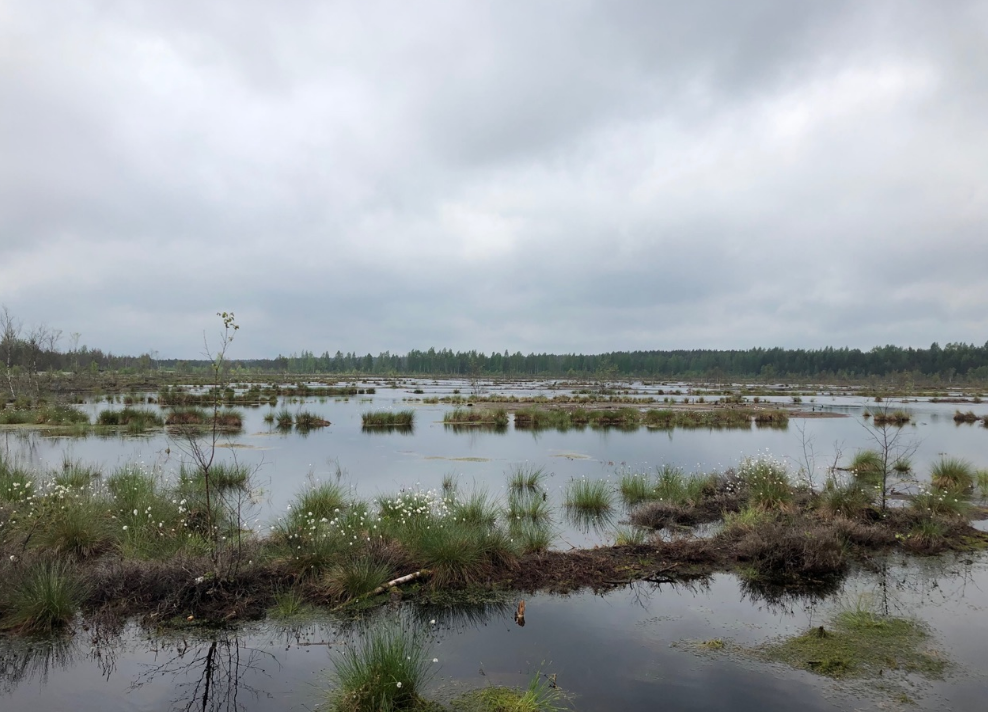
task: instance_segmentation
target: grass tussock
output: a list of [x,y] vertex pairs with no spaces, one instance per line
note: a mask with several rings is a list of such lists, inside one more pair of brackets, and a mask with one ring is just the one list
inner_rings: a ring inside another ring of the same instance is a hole
[[[213,412],[200,407],[190,406],[172,408],[165,417],[164,425],[172,427],[206,429],[212,427],[213,419]],[[240,430],[243,426],[243,416],[239,411],[228,409],[216,410],[215,424],[218,429],[227,430]]]
[[330,596],[338,600],[347,601],[368,595],[392,579],[393,568],[387,563],[365,555],[347,556],[330,568],[325,577],[323,585]]
[[508,482],[508,488],[510,492],[517,493],[541,494],[544,490],[544,480],[546,476],[544,468],[539,467],[519,466],[509,475]]
[[613,491],[611,486],[607,481],[600,479],[579,478],[570,482],[566,488],[565,499],[565,505],[568,510],[573,510],[595,516],[603,516],[609,514],[613,511]]
[[309,411],[300,411],[295,416],[295,427],[300,430],[306,431],[318,428],[327,427],[332,424],[330,422]]
[[3,595],[4,615],[0,622],[5,628],[31,634],[49,634],[65,629],[73,620],[85,594],[85,588],[76,572],[67,562],[54,559],[41,559],[15,573],[13,580],[6,582]]
[[933,489],[920,491],[910,499],[909,508],[913,511],[927,518],[945,518],[957,520],[966,520],[970,514],[971,504],[967,497],[956,491]]
[[478,409],[466,407],[458,407],[444,413],[443,420],[444,424],[466,426],[491,426],[497,428],[506,428],[509,423],[509,417],[507,412],[504,408],[492,409]]
[[864,484],[873,486],[879,484],[882,480],[885,469],[885,463],[880,453],[874,450],[867,449],[856,452],[848,469],[852,475]]
[[892,426],[901,427],[907,424],[912,420],[912,416],[907,410],[897,409],[893,411],[882,411],[874,413],[872,417],[872,421],[875,426]]
[[89,416],[70,405],[58,404],[48,404],[34,408],[26,407],[21,408],[17,407],[0,408],[0,425],[35,425],[54,426],[89,425]]
[[874,504],[875,489],[865,485],[856,478],[852,478],[846,482],[832,477],[826,482],[820,495],[819,504],[820,511],[830,516],[840,516],[854,519],[862,517]]
[[364,412],[361,416],[362,428],[391,428],[408,429],[413,427],[414,421],[415,411],[410,409],[396,411],[392,410]]
[[745,494],[748,505],[765,509],[778,509],[785,508],[792,504],[795,493],[787,466],[780,460],[766,456],[746,458],[736,470],[735,486]]
[[529,407],[515,410],[514,420],[516,428],[537,430],[546,429],[564,430],[589,426],[596,428],[616,428],[632,430],[642,426],[658,430],[712,428],[731,428],[750,429],[753,422],[759,426],[788,427],[788,413],[783,409],[723,408],[698,410],[649,409],[644,412],[634,407],[625,407],[613,409],[573,409]]
[[643,546],[649,542],[651,535],[648,531],[640,527],[632,526],[628,527],[620,527],[616,529],[614,539],[615,546]]
[[125,427],[132,432],[142,432],[153,427],[162,427],[165,423],[164,418],[158,412],[145,408],[134,408],[129,406],[119,410],[101,410],[97,418],[97,425],[108,427]]
[[276,592],[273,596],[273,604],[268,611],[268,615],[275,619],[285,620],[300,616],[311,610],[304,593],[297,588],[290,588],[286,590]]
[[982,498],[988,498],[988,469],[981,469],[976,471],[975,475],[976,485],[979,492]]
[[433,664],[423,635],[408,627],[397,623],[378,625],[344,646],[333,662],[332,680],[333,686],[329,701],[330,708],[338,712],[377,712],[415,709],[422,704],[421,692],[432,676]]
[[956,493],[967,493],[973,489],[975,482],[975,470],[969,462],[958,458],[945,457],[940,459],[931,467],[930,478],[933,488],[947,492]]

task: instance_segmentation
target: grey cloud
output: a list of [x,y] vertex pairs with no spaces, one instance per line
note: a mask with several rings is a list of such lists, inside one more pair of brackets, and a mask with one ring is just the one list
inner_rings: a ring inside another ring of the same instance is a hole
[[903,5],[894,2],[518,3],[292,3],[78,2],[11,5],[0,40],[0,112],[0,302],[27,320],[83,332],[83,342],[121,352],[155,348],[163,354],[196,357],[217,310],[235,310],[244,325],[237,344],[242,356],[300,349],[373,351],[444,346],[490,350],[582,351],[706,346],[927,344],[934,340],[984,342],[982,267],[988,260],[982,232],[988,216],[988,142],[982,129],[988,91],[987,10],[978,2]]

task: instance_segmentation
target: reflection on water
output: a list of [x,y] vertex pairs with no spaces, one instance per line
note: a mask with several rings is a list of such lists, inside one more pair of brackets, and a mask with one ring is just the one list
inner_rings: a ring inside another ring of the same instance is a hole
[[564,508],[566,522],[577,531],[584,535],[592,533],[603,540],[614,532],[615,513],[611,510],[595,512],[577,508]]
[[162,640],[155,648],[155,662],[151,664],[133,681],[131,689],[138,691],[162,678],[173,687],[174,696],[171,701],[173,709],[189,711],[195,709],[205,712],[236,712],[249,709],[251,702],[263,697],[272,698],[271,693],[264,690],[264,681],[280,668],[276,656],[270,651],[252,647],[235,632],[221,632],[211,639],[189,643],[185,640]]
[[[988,628],[982,593],[988,586],[988,557],[963,555],[926,559],[891,557],[824,589],[800,591],[770,589],[723,573],[681,584],[658,577],[600,595],[492,594],[462,606],[439,594],[427,605],[395,604],[346,618],[263,624],[222,631],[154,632],[131,625],[100,635],[80,627],[75,637],[40,641],[0,638],[0,707],[6,712],[36,712],[41,709],[122,710],[135,708],[259,712],[270,710],[311,709],[324,698],[329,671],[344,642],[358,640],[367,627],[394,621],[414,628],[429,642],[429,658],[437,659],[437,678],[427,694],[437,699],[465,689],[491,684],[523,686],[537,673],[554,675],[579,710],[654,710],[658,698],[666,709],[790,710],[795,698],[804,710],[882,709],[891,702],[880,693],[776,666],[771,668],[732,654],[698,655],[691,641],[728,640],[737,648],[750,648],[824,624],[835,611],[866,604],[873,610],[925,620],[934,635],[933,643],[956,668],[944,681],[925,682],[909,692],[921,708],[982,709],[984,682],[981,658]],[[522,598],[525,602],[523,627],[516,622]]]
[[50,639],[25,641],[16,638],[0,637],[0,694],[9,694],[22,684],[36,683],[42,687],[48,683],[51,674],[72,665],[82,656],[81,645],[78,637],[60,637]]

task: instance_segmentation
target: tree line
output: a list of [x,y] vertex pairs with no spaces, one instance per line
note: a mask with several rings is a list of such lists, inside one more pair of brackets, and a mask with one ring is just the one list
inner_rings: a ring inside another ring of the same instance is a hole
[[898,375],[950,382],[988,380],[988,345],[950,343],[943,347],[936,343],[925,349],[889,345],[868,350],[828,347],[817,349],[754,348],[742,350],[664,350],[620,351],[598,354],[569,354],[456,351],[445,349],[412,350],[405,354],[380,353],[376,356],[337,352],[331,356],[327,351],[320,356],[307,351],[273,359],[244,361],[250,368],[288,373],[303,373],[397,375],[558,377],[563,376],[636,377],[657,379],[690,378],[726,379],[735,378],[771,380],[775,379],[831,377],[837,379],[857,380]]
[[[234,372],[382,376],[425,375],[453,377],[567,377],[675,379],[701,378],[713,380],[756,379],[765,381],[799,379],[863,380],[895,376],[913,380],[953,383],[988,381],[988,342],[981,346],[963,343],[933,344],[928,348],[881,346],[866,351],[851,348],[791,349],[775,348],[618,351],[598,354],[569,354],[456,351],[449,349],[412,350],[400,355],[386,351],[376,355],[338,352],[319,355],[306,351],[269,359],[242,359],[229,362]],[[26,327],[4,307],[0,309],[0,364],[7,391],[18,378],[39,389],[43,375],[55,372],[96,373],[103,371],[142,373],[162,370],[193,374],[207,372],[212,362],[205,360],[160,359],[152,352],[136,355],[118,355],[79,345],[80,334],[68,335],[45,325]]]

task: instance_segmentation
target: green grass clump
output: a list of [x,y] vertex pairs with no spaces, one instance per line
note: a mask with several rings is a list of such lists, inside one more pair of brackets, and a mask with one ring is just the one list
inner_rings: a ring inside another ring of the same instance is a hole
[[65,405],[47,405],[37,409],[34,414],[33,423],[40,425],[66,425],[89,424],[89,416],[73,407]]
[[493,517],[495,511],[483,493],[457,502],[435,492],[410,491],[379,499],[378,531],[385,541],[398,543],[415,567],[429,570],[429,583],[434,589],[477,583],[496,568],[514,565],[522,547]]
[[630,527],[620,527],[616,530],[614,540],[615,546],[640,546],[646,544],[650,538],[650,533],[641,527],[632,526]]
[[365,596],[386,583],[392,578],[392,568],[387,564],[368,556],[346,556],[341,561],[330,568],[325,577],[324,584],[328,593],[339,600],[349,600]]
[[243,417],[241,412],[231,409],[224,409],[216,412],[216,428],[226,430],[240,430],[243,426]]
[[[250,488],[250,480],[253,471],[249,466],[239,463],[215,462],[208,469],[211,494],[236,491],[247,492]],[[180,467],[178,482],[178,492],[186,497],[195,496],[204,496],[206,480],[205,470],[198,466],[188,466],[184,464]]]
[[124,556],[142,559],[165,559],[185,549],[201,551],[204,545],[205,521],[197,498],[171,491],[153,474],[135,465],[129,465],[116,470],[106,481],[106,488],[112,498],[111,511],[115,536]]
[[315,484],[303,490],[291,504],[287,515],[279,519],[274,527],[273,541],[284,560],[301,575],[314,576],[323,573],[339,562],[344,554],[351,555],[355,552],[354,541],[358,542],[358,548],[366,542],[369,516],[365,505],[350,500],[344,487],[338,483],[325,482]]
[[64,458],[61,469],[54,474],[53,482],[57,485],[71,489],[80,490],[89,486],[100,476],[100,471],[97,467],[86,465],[79,461]]
[[410,409],[395,411],[390,410],[384,411],[372,411],[363,413],[361,417],[363,428],[375,428],[379,427],[388,428],[398,428],[405,429],[413,427],[414,421],[415,411]]
[[918,493],[910,499],[909,506],[914,510],[929,517],[944,517],[958,519],[965,519],[969,516],[971,508],[969,500],[962,494],[955,491],[949,491],[934,489]]
[[295,424],[296,428],[303,431],[330,426],[330,422],[309,411],[299,411],[295,417]]
[[621,473],[619,484],[619,493],[625,505],[629,507],[657,498],[654,483],[649,475],[642,473],[628,472]]
[[55,405],[44,405],[36,408],[24,407],[12,407],[4,408],[0,405],[0,425],[48,425],[52,426],[69,425],[89,425],[89,416],[70,405],[53,404]]
[[848,469],[860,482],[870,485],[880,485],[884,472],[884,462],[881,454],[874,450],[860,450],[855,455]]
[[486,409],[477,409],[466,407],[458,407],[444,413],[443,422],[447,424],[468,426],[472,425],[481,426],[485,425],[500,428],[506,427],[510,421],[506,410],[502,408],[490,410]]
[[514,412],[514,424],[516,428],[537,430],[552,429],[566,430],[573,425],[571,414],[563,410],[553,410],[534,408],[524,408]]
[[642,415],[638,409],[630,407],[625,407],[613,410],[591,410],[586,413],[587,419],[591,426],[599,428],[613,427],[629,429],[636,429],[641,421]]
[[23,633],[38,634],[50,634],[65,628],[73,619],[85,593],[83,584],[68,563],[56,560],[40,560],[32,564],[25,570],[16,575],[14,581],[6,583],[8,587],[4,597],[4,614],[0,622],[5,628],[18,630]]
[[159,427],[164,425],[164,420],[158,412],[144,408],[126,407],[120,410],[101,410],[97,418],[97,424],[102,426],[125,427],[134,431],[143,431],[150,427]]
[[291,588],[283,591],[280,591],[274,595],[273,605],[268,612],[271,617],[277,619],[287,619],[299,616],[307,612],[310,608],[300,590],[296,588]]
[[509,533],[518,545],[522,553],[540,553],[548,550],[554,539],[553,527],[549,521],[542,521],[523,520],[509,522]]
[[892,462],[892,470],[900,476],[908,474],[912,469],[912,462],[910,458],[905,456],[899,456]]
[[38,516],[43,517],[44,525],[36,534],[37,544],[45,551],[60,554],[66,554],[78,558],[87,558],[103,552],[116,542],[116,531],[107,502],[89,491],[56,486],[45,498]]
[[20,425],[32,423],[35,417],[33,411],[28,409],[12,408],[0,409],[0,425]]
[[570,482],[566,490],[565,499],[565,505],[568,510],[574,510],[594,516],[605,516],[613,511],[613,492],[609,483],[604,480],[590,480],[586,478],[581,478]]
[[193,406],[185,406],[183,407],[173,407],[168,413],[165,419],[165,424],[171,426],[204,426],[210,421],[210,416],[204,408]]
[[334,689],[330,697],[331,708],[339,712],[376,712],[414,709],[421,704],[421,692],[431,676],[432,665],[423,635],[397,624],[382,624],[367,632],[356,641],[346,644],[333,662],[332,680]]
[[494,527],[498,518],[498,509],[495,503],[491,501],[489,496],[485,491],[472,492],[466,499],[452,501],[449,514],[457,521],[461,521],[470,525],[488,528]]
[[906,410],[899,409],[887,412],[878,412],[873,414],[873,424],[877,426],[890,425],[900,427],[909,423],[912,418],[911,414]]
[[543,481],[545,477],[544,468],[540,467],[517,466],[508,479],[508,488],[510,492],[517,493],[524,493],[539,494],[544,491]]
[[975,474],[976,485],[983,499],[984,498],[988,497],[988,469],[980,469]]
[[777,509],[786,507],[792,502],[794,493],[787,468],[783,462],[769,457],[745,458],[737,470],[737,477],[746,493],[749,505],[766,509]]
[[440,589],[455,585],[469,584],[479,580],[488,568],[489,563],[485,555],[483,534],[476,527],[454,522],[448,522],[440,526],[429,526],[419,529],[410,544],[414,556],[422,561],[424,568],[430,569],[432,586]]
[[972,490],[975,482],[975,472],[970,463],[961,459],[951,457],[939,459],[932,467],[930,475],[931,483],[934,488],[948,492],[962,493]]
[[0,502],[16,503],[24,501],[33,493],[35,484],[31,473],[10,460],[0,453]]
[[288,429],[292,427],[294,421],[294,417],[290,410],[283,408],[276,414],[274,418],[278,428],[283,429]]
[[509,522],[530,522],[534,524],[548,524],[551,520],[551,507],[545,497],[541,494],[530,494],[526,491],[519,492],[509,491],[505,513]]
[[717,474],[697,474],[688,476],[682,469],[667,464],[658,469],[654,478],[645,474],[625,473],[620,477],[619,490],[623,501],[628,507],[648,502],[660,501],[669,505],[694,506],[715,495],[719,484]]
[[764,524],[772,520],[772,515],[763,509],[749,506],[736,512],[725,513],[723,533],[730,535],[740,535],[756,531]]
[[939,517],[929,517],[921,520],[914,525],[908,534],[911,542],[926,551],[935,551],[940,549],[946,541],[948,531],[945,522]]
[[349,506],[350,500],[348,491],[342,484],[334,482],[318,482],[304,489],[297,497],[292,506],[294,511],[303,513],[306,517],[313,517],[317,519],[333,519]]
[[863,484],[856,477],[847,482],[841,482],[831,477],[825,484],[820,496],[819,505],[823,512],[832,516],[842,516],[850,518],[857,518],[873,506],[874,489]]

